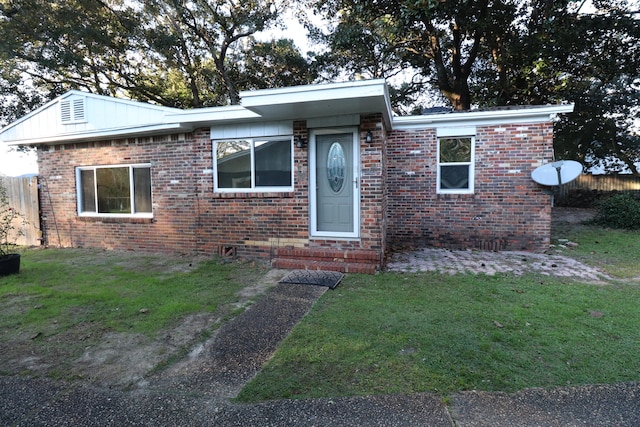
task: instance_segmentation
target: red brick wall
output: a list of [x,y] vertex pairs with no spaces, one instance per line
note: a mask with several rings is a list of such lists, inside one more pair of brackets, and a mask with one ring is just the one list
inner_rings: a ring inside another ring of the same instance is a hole
[[[361,240],[309,239],[308,134],[306,122],[294,122],[294,135],[302,137],[306,143],[302,149],[294,147],[294,191],[285,193],[213,193],[213,157],[209,129],[200,129],[192,134],[61,145],[39,149],[38,158],[42,185],[41,202],[46,243],[53,246],[74,247],[91,247],[158,252],[195,253],[213,254],[228,249],[244,256],[272,257],[278,247],[289,246],[304,248],[360,249],[384,252],[379,219],[386,217],[378,199],[383,191],[381,142],[368,145],[361,141],[362,159],[367,165],[363,172]],[[113,219],[77,217],[75,166],[113,165],[129,163],[151,163],[153,219]],[[380,119],[380,115],[367,117],[367,127]]]
[[[552,159],[552,124],[502,126],[501,132],[489,127],[479,127],[476,134],[475,193],[471,195],[436,195],[436,135],[434,130],[387,132],[378,113],[361,117],[360,148],[361,238],[348,240],[309,239],[309,210],[308,131],[304,121],[294,123],[294,134],[307,141],[302,149],[294,147],[294,191],[286,193],[213,193],[212,146],[207,128],[190,134],[44,147],[38,151],[41,183],[41,205],[46,243],[53,246],[96,247],[115,249],[211,254],[228,249],[244,256],[272,257],[278,247],[352,249],[376,251],[382,256],[388,243],[395,246],[422,244],[439,246],[496,249],[541,249],[548,245],[550,232],[550,198],[546,191],[530,180],[530,172],[537,166]],[[153,219],[110,219],[77,217],[75,167],[151,162]],[[375,137],[369,145],[363,140],[369,129]]]
[[[360,129],[361,153],[360,189],[361,193],[361,237],[368,242],[368,247],[377,250],[383,258],[386,247],[387,219],[387,196],[386,139],[387,133],[384,127],[381,114],[362,116]],[[373,143],[364,142],[368,131],[373,134]],[[385,260],[381,259],[381,264]]]
[[478,248],[482,249],[539,250],[548,247],[550,239],[550,224],[551,208],[549,192],[532,181],[529,175],[534,168],[552,159],[553,128],[551,123],[542,123],[489,127],[478,127],[475,142],[475,192],[469,195],[454,195],[436,194],[437,143],[435,129],[395,131],[390,134],[388,140],[388,180],[389,184],[388,239],[391,246],[428,245],[455,248]]

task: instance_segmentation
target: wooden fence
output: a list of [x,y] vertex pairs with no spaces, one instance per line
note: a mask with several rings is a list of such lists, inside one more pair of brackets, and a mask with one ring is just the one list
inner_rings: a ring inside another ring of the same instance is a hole
[[38,190],[38,182],[37,177],[0,177],[0,184],[7,189],[9,205],[25,216],[27,223],[22,225],[22,221],[16,221],[14,233],[21,229],[21,235],[16,238],[16,244],[23,246],[37,246],[41,244],[40,217],[39,213]]
[[582,174],[575,180],[561,186],[557,189],[556,198],[556,202],[560,205],[564,202],[566,202],[574,195],[578,192],[600,192],[604,193],[617,192],[630,192],[640,194],[640,177],[632,175],[623,174],[613,175],[598,175]]

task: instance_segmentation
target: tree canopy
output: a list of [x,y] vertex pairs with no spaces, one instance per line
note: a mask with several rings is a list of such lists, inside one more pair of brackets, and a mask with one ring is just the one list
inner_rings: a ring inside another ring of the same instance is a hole
[[[239,90],[272,84],[291,85],[310,82],[314,75],[310,65],[289,41],[261,44],[253,39],[255,34],[280,23],[280,14],[287,4],[285,0],[93,0],[62,0],[53,3],[47,0],[1,0],[0,5],[0,38],[9,41],[0,47],[0,59],[3,71],[0,82],[7,92],[23,94],[35,88],[53,98],[71,87],[105,95],[118,95],[169,106],[187,108],[239,103]],[[260,75],[269,72],[268,57],[273,65],[277,56],[278,67],[295,70],[291,73],[280,73],[276,83],[271,76]],[[258,46],[262,50],[256,55]]]
[[335,64],[334,74],[342,73],[394,79],[399,70],[412,70],[410,80],[399,86],[401,99],[416,100],[419,94],[435,87],[452,109],[463,110],[478,107],[576,102],[575,113],[563,117],[556,128],[556,157],[578,159],[588,167],[599,166],[611,171],[623,170],[638,174],[635,164],[640,158],[640,145],[637,120],[640,110],[640,5],[622,0],[594,0],[590,9],[585,1],[553,0],[309,0],[305,3],[318,14],[329,17],[329,11],[337,11],[326,30],[316,28],[313,34],[315,41],[328,45],[328,50],[321,58],[325,64]]

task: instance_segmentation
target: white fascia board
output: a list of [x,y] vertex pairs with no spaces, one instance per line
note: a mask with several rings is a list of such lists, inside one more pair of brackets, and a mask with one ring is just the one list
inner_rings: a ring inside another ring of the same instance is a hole
[[189,127],[185,127],[179,123],[174,123],[170,124],[152,125],[136,127],[130,127],[96,131],[92,132],[72,133],[64,135],[57,135],[49,137],[45,137],[21,140],[5,141],[8,145],[22,145],[26,146],[43,144],[52,145],[80,142],[105,140],[127,138],[163,133],[167,131],[188,131],[193,130]]
[[282,103],[292,103],[304,101],[342,98],[352,96],[363,97],[377,94],[384,95],[386,91],[386,83],[384,79],[377,79],[375,80],[354,81],[325,84],[318,84],[297,86],[273,89],[265,89],[250,91],[240,91],[241,105],[247,107],[268,105]]
[[449,126],[478,126],[495,125],[515,123],[536,123],[553,121],[557,114],[568,113],[574,111],[574,103],[568,104],[551,105],[517,108],[504,110],[474,111],[455,112],[415,116],[401,116],[393,117],[393,130],[403,130],[442,127]]

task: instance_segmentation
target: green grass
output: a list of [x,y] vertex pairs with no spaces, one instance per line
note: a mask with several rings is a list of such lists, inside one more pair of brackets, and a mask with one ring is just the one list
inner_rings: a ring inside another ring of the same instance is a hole
[[[229,264],[224,265],[214,261],[206,262],[196,268],[192,268],[167,274],[163,268],[150,268],[152,256],[131,259],[132,255],[83,250],[83,254],[66,250],[50,250],[27,251],[23,256],[20,275],[0,277],[0,300],[4,304],[10,302],[14,305],[10,313],[4,312],[0,320],[0,328],[7,329],[16,327],[42,331],[54,325],[57,332],[82,322],[100,322],[103,328],[119,332],[124,331],[150,335],[191,313],[215,311],[219,306],[233,300],[241,285],[235,278],[238,270]],[[105,256],[104,262],[94,261]],[[186,266],[190,261],[184,260]]]
[[237,300],[236,292],[246,284],[243,280],[255,280],[260,271],[231,263],[222,264],[217,259],[196,263],[187,259],[138,255],[130,253],[91,250],[50,249],[46,250],[29,250],[23,253],[20,274],[0,278],[0,342],[18,343],[21,337],[39,337],[27,341],[34,351],[44,351],[56,341],[56,337],[76,330],[97,340],[105,332],[131,332],[153,337],[158,331],[176,324],[188,314],[214,312]]
[[565,238],[580,245],[565,253],[568,255],[605,270],[614,277],[622,279],[629,278],[640,278],[640,262],[638,262],[638,253],[640,253],[640,231],[632,231],[599,227],[594,225],[575,225],[558,227],[552,231],[556,238]]
[[326,293],[309,314],[293,331],[259,375],[242,390],[237,400],[248,402],[284,398],[328,397],[396,393],[433,392],[444,396],[464,390],[513,391],[527,388],[632,381],[640,380],[639,336],[640,316],[640,286],[632,278],[640,275],[637,261],[639,234],[579,226],[566,231],[569,239],[581,245],[565,253],[606,269],[608,273],[622,279],[606,285],[582,284],[568,280],[530,274],[520,277],[508,274],[493,276],[385,273],[375,276],[349,275],[337,289]]

